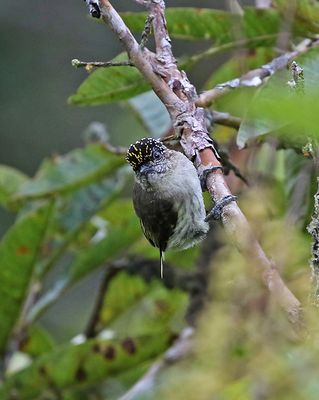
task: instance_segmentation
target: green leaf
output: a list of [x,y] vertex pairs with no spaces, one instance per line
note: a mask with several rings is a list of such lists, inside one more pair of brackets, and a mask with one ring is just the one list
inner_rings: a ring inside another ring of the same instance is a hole
[[108,206],[123,190],[131,179],[132,177],[132,170],[127,166],[123,166],[117,170],[114,174],[96,183],[94,183],[67,194],[61,198],[58,206],[56,219],[57,221],[57,227],[64,233],[76,229],[81,225],[83,229],[83,224],[98,212]]
[[107,223],[107,227],[106,236],[96,243],[92,242],[80,252],[77,249],[76,257],[66,272],[56,283],[53,288],[43,295],[35,305],[28,316],[28,320],[32,321],[50,305],[56,301],[63,292],[101,265],[111,261],[123,254],[143,235],[137,218],[133,210],[131,200],[127,201],[118,201],[109,207],[100,215]]
[[12,198],[14,194],[18,191],[22,184],[28,180],[27,176],[21,172],[11,167],[3,165],[0,165],[0,203],[3,207],[11,209],[14,208],[12,202]]
[[[280,14],[275,10],[271,9],[263,10],[248,7],[244,9],[244,16],[235,15],[225,11],[219,10],[199,8],[167,8],[166,13],[169,35],[174,38],[189,40],[199,40],[203,39],[210,40],[215,40],[220,45],[237,40],[234,28],[235,23],[241,25],[243,36],[249,38],[260,36],[265,36],[259,42],[255,43],[253,47],[265,44],[270,45],[274,43],[275,37],[267,36],[277,34],[280,26]],[[145,20],[148,14],[142,13],[125,12],[120,15],[131,30],[138,32],[142,32],[144,28]]]
[[[132,67],[112,67],[108,68],[100,68],[90,74],[80,86],[75,94],[69,97],[68,102],[73,105],[93,105],[106,104],[129,99],[139,94],[149,90],[150,86],[136,68]],[[123,52],[113,60],[116,61],[121,61],[123,58]]]
[[128,370],[160,354],[169,346],[170,332],[161,332],[161,334],[143,337],[127,337],[121,340],[91,340],[79,345],[68,345],[42,356],[25,369],[7,378],[0,391],[0,399],[10,399],[12,392],[20,400],[28,400],[42,398],[49,393],[79,387],[83,388],[87,385],[91,385]]
[[122,337],[128,331],[133,335],[144,335],[153,333],[166,329],[170,331],[179,332],[184,325],[184,317],[187,305],[188,294],[176,289],[167,289],[158,281],[154,281],[147,283],[141,277],[129,275],[123,272],[117,275],[112,281],[106,293],[102,310],[100,317],[99,326],[114,330],[116,334]]
[[135,241],[141,237],[141,230],[139,222],[133,210],[131,201],[127,202],[122,201],[118,201],[117,204],[112,205],[103,216],[110,225],[110,227],[106,235],[106,237],[97,243],[92,245],[78,254],[75,260],[70,267],[68,274],[68,280],[72,283],[77,281],[104,263],[112,260],[120,254],[126,251]]
[[[284,142],[291,143],[300,148],[308,141],[307,137],[319,137],[319,116],[317,110],[317,105],[319,90],[319,74],[317,66],[319,62],[319,49],[314,49],[297,59],[299,66],[304,69],[305,85],[305,95],[299,95],[293,90],[289,89],[287,83],[291,78],[289,71],[278,71],[256,94],[251,102],[245,119],[241,125],[237,138],[237,144],[241,147],[245,146],[249,140],[269,133],[276,133]],[[241,110],[248,105],[243,103],[238,105]]]
[[0,355],[4,349],[9,336],[19,315],[24,300],[28,289],[34,268],[36,259],[39,253],[41,244],[43,241],[52,207],[51,205],[46,205],[36,211],[25,215],[23,218],[19,219],[3,238],[0,244],[0,296],[1,300],[0,305]]
[[124,157],[112,154],[108,151],[100,144],[92,144],[84,148],[74,150],[64,156],[57,156],[43,163],[37,175],[34,179],[30,180],[23,185],[17,195],[17,198],[37,198],[50,196],[71,191],[94,182],[112,173],[119,167],[125,163]]
[[[178,333],[182,328],[184,324],[184,320],[187,304],[187,294],[183,293],[179,290],[175,289],[167,289],[159,282],[153,281],[148,289],[148,293],[141,298],[132,299],[130,304],[127,304],[127,306],[108,326],[122,337],[128,331],[133,335],[146,335],[166,330]],[[122,286],[123,290],[130,287],[128,283]],[[118,298],[122,291],[117,294]]]
[[26,333],[25,338],[20,349],[22,351],[30,355],[30,356],[35,357],[53,350],[55,343],[53,337],[41,326],[34,325],[29,327]]
[[111,322],[115,320],[118,316],[135,303],[145,296],[149,290],[149,288],[145,280],[138,276],[132,276],[123,272],[118,274],[115,278],[113,278],[105,296],[99,322],[101,326],[109,326]]

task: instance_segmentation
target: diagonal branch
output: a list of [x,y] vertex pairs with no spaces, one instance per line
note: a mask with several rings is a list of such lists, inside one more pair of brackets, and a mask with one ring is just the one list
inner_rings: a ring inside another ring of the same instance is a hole
[[231,80],[217,85],[213,88],[201,94],[195,103],[201,107],[208,107],[217,99],[235,89],[242,87],[257,87],[262,85],[268,77],[274,74],[274,73],[287,67],[293,59],[310,50],[310,49],[319,45],[318,39],[314,40],[309,39],[305,39],[298,45],[294,51],[282,55],[274,59],[269,63],[250,71],[239,78],[236,78]]
[[[156,45],[156,55],[146,49],[142,50],[130,32],[117,12],[113,8],[108,0],[100,0],[101,15],[104,21],[110,26],[124,46],[131,60],[150,84],[155,92],[165,105],[171,117],[175,132],[180,139],[181,144],[186,155],[194,161],[199,171],[208,166],[220,166],[220,159],[208,134],[203,107],[199,107],[200,102],[195,103],[197,95],[194,86],[189,82],[185,73],[178,70],[171,49],[169,37],[167,32],[164,11],[165,4],[163,0],[150,0],[148,4],[151,12],[154,16],[153,26]],[[241,252],[252,258],[263,273],[263,278],[267,286],[279,303],[286,310],[292,323],[300,323],[300,303],[283,281],[273,263],[268,259],[252,231],[248,222],[236,203],[234,202],[224,208],[222,220],[226,231]],[[229,195],[230,191],[221,172],[207,174],[207,187],[214,201],[216,202]]]

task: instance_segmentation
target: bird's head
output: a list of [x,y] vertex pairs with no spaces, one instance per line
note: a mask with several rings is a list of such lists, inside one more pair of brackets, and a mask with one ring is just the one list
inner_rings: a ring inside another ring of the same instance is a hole
[[127,152],[126,159],[132,167],[137,176],[143,176],[151,174],[162,173],[166,172],[168,168],[167,156],[169,151],[160,141],[152,138],[143,138],[135,143],[131,144]]

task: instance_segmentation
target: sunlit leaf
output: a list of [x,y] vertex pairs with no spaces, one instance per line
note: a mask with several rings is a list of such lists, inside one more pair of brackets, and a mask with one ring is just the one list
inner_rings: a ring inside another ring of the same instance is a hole
[[177,333],[181,330],[184,324],[184,317],[187,305],[187,295],[179,290],[170,290],[165,288],[158,282],[154,282],[150,287],[149,292],[141,298],[131,302],[122,313],[115,318],[109,326],[113,330],[123,336],[128,329],[134,335],[151,334],[149,333],[159,332],[164,328]]
[[19,219],[3,238],[0,244],[0,296],[1,300],[0,305],[0,354],[4,349],[8,338],[18,317],[30,283],[33,270],[43,241],[52,207],[50,205],[46,205],[37,211],[25,215]]
[[113,172],[119,167],[125,163],[124,157],[112,154],[108,151],[100,144],[93,144],[81,149],[76,149],[63,156],[57,156],[44,162],[35,178],[25,183],[21,188],[17,195],[18,198],[35,198],[44,197],[71,191],[94,182],[104,177]]

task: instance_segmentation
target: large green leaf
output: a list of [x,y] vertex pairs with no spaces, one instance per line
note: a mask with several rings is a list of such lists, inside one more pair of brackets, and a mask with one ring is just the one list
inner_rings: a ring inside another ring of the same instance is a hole
[[4,237],[0,244],[0,296],[1,300],[0,305],[0,355],[4,349],[11,331],[17,319],[29,285],[37,256],[46,231],[47,225],[51,211],[51,205],[45,205],[37,211],[27,214],[17,221]]
[[118,201],[109,207],[101,214],[101,218],[104,218],[107,223],[107,230],[104,238],[97,242],[90,242],[88,246],[80,251],[76,250],[75,258],[62,277],[56,283],[53,288],[43,295],[32,309],[28,317],[29,322],[33,320],[40,314],[50,305],[56,301],[63,292],[101,265],[107,265],[107,263],[127,252],[130,247],[140,238],[142,234],[138,219],[134,213],[131,201]]
[[150,334],[165,328],[171,331],[179,332],[184,324],[184,318],[188,295],[177,289],[168,289],[164,287],[161,282],[155,280],[146,284],[144,279],[138,276],[131,276],[124,272],[118,274],[111,282],[106,293],[103,306],[100,317],[99,324],[100,328],[106,327],[116,331],[117,335],[122,336],[129,330],[132,335],[140,335]]
[[18,191],[21,186],[28,178],[25,174],[11,167],[3,165],[0,165],[0,205],[1,205],[7,208],[12,208],[12,198],[14,194]]
[[[187,294],[183,293],[179,290],[175,289],[167,289],[158,281],[152,283],[149,288],[148,293],[140,299],[134,297],[124,310],[112,320],[112,324],[106,325],[123,337],[128,330],[133,335],[141,335],[152,334],[164,330],[173,331],[177,333],[181,330],[184,325],[184,320],[187,304]],[[125,289],[130,287],[129,283],[122,286],[123,290],[118,293],[117,298]]]
[[103,216],[109,224],[110,228],[107,232],[106,237],[97,243],[90,246],[77,255],[75,260],[70,267],[68,273],[68,278],[70,283],[74,283],[102,264],[110,261],[120,254],[126,251],[135,241],[141,237],[141,230],[139,222],[133,210],[131,202],[118,201],[118,204],[115,204],[106,211]]
[[[278,12],[272,9],[262,10],[248,7],[244,9],[243,16],[232,14],[226,11],[200,8],[167,8],[166,15],[169,33],[173,37],[188,40],[204,39],[211,40],[215,40],[219,45],[234,41],[238,39],[233,28],[236,23],[242,26],[242,33],[245,38],[251,38],[259,36],[265,36],[259,42],[255,43],[253,47],[268,43],[268,45],[273,44],[275,39],[271,35],[277,34],[280,26],[280,16]],[[130,29],[137,32],[143,32],[147,13],[140,13],[126,12],[121,14],[122,17]]]
[[64,156],[57,156],[52,159],[48,160],[43,164],[35,178],[25,183],[17,194],[17,198],[36,198],[49,196],[67,192],[89,184],[101,179],[112,172],[125,163],[124,157],[120,157],[111,153],[101,144],[91,144],[84,148],[74,150]]
[[99,382],[128,370],[135,366],[160,354],[169,346],[170,332],[162,332],[153,336],[139,337],[127,337],[121,340],[91,340],[79,345],[68,345],[42,356],[25,369],[7,378],[0,390],[0,400],[10,400],[13,393],[20,400],[34,400],[39,398],[43,399],[47,396],[68,389],[73,389]]
[[[98,69],[89,75],[89,76],[80,86],[75,94],[69,97],[68,102],[73,105],[93,105],[104,104],[126,100],[139,94],[149,90],[150,86],[145,80],[137,69],[133,67],[111,67]],[[124,57],[122,53],[113,60],[115,61],[122,61]]]

